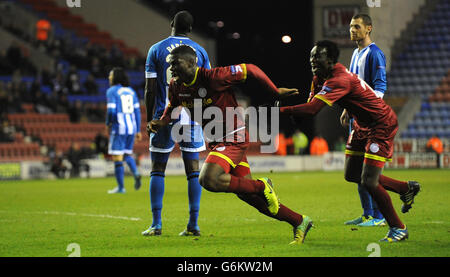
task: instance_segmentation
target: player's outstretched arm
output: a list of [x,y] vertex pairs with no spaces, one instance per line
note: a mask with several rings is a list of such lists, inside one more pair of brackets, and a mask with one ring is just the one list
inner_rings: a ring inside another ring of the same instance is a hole
[[310,102],[293,106],[291,106],[281,107],[280,106],[282,102],[278,101],[275,102],[275,106],[277,106],[281,108],[280,109],[280,113],[282,113],[300,116],[305,115],[314,115],[318,113],[326,104],[325,102],[316,98],[313,98]]
[[271,92],[274,97],[274,98],[279,99],[283,97],[291,95],[296,94],[298,93],[298,89],[294,88],[277,88],[275,85],[267,75],[257,66],[253,64],[246,64],[247,74],[248,78],[254,79],[270,92]]

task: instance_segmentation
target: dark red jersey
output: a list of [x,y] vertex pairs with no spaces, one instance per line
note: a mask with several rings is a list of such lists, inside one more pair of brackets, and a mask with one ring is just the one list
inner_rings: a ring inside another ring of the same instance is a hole
[[379,98],[366,82],[359,78],[357,74],[352,73],[345,68],[342,64],[338,63],[333,67],[333,77],[321,83],[318,78],[314,75],[309,102],[313,97],[321,100],[330,106],[336,103],[347,110],[361,128],[370,128],[382,125],[391,125],[397,123],[397,116],[390,106],[385,103],[383,99]]
[[[166,120],[168,116],[167,111],[175,108],[181,106],[188,109],[192,120],[202,124],[204,131],[207,140],[219,142],[223,141],[232,142],[241,142],[248,141],[248,134],[245,128],[245,118],[243,113],[244,109],[238,105],[233,87],[246,81],[248,77],[256,79],[267,89],[274,93],[278,93],[278,90],[272,82],[257,66],[250,64],[240,64],[224,67],[219,67],[208,70],[204,68],[197,68],[195,77],[191,84],[177,83],[172,80],[169,87],[169,105],[165,113],[162,118]],[[222,125],[221,135],[217,136],[217,130],[210,132],[213,126],[217,127]],[[207,137],[210,133],[214,133],[214,138]],[[196,104],[201,104],[201,108],[197,107]],[[219,111],[221,116],[216,116]],[[196,114],[200,111],[200,115]]]

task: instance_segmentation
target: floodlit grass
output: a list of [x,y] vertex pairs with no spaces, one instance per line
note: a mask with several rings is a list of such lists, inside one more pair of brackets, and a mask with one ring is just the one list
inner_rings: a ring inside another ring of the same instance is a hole
[[[140,234],[151,224],[151,216],[149,194],[149,177],[143,178],[142,190],[134,191],[132,177],[126,177],[125,183],[128,193],[121,195],[109,195],[105,192],[115,186],[115,178],[90,179],[11,181],[1,181],[0,186],[0,257],[66,257],[73,251],[67,251],[67,246],[72,243],[78,243],[82,257],[255,257],[366,257],[372,252],[367,250],[368,245],[381,239],[387,233],[388,227],[357,228],[346,226],[342,223],[362,214],[356,185],[344,181],[342,172],[299,172],[295,173],[280,173],[254,174],[254,178],[266,176],[272,179],[281,202],[295,211],[308,215],[313,219],[316,227],[310,231],[304,244],[300,246],[288,245],[293,236],[291,225],[264,216],[232,194],[203,191],[199,221],[202,236],[198,238],[177,236],[185,228],[188,218],[187,182],[184,176],[167,176],[163,210],[163,235],[159,237],[144,237]],[[409,214],[400,213],[401,202],[398,195],[389,193],[401,218],[407,224],[411,237],[406,241],[394,244],[379,243],[381,257],[446,257],[450,256],[450,206],[448,199],[450,192],[450,170],[386,170],[385,175],[403,180],[418,180],[423,186]]]

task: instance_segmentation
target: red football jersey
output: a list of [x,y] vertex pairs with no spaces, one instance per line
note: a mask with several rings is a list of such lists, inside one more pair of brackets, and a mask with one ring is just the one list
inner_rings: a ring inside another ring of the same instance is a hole
[[[206,140],[213,141],[241,142],[248,141],[248,134],[245,128],[245,120],[242,108],[235,109],[239,106],[236,100],[233,86],[240,84],[246,80],[249,74],[274,93],[278,93],[277,89],[271,81],[257,66],[249,64],[241,64],[224,67],[219,67],[208,70],[204,68],[197,68],[195,77],[191,84],[178,84],[172,80],[169,87],[169,107],[174,108],[180,106],[187,108],[190,112],[191,119],[200,123],[203,127],[211,122],[211,125],[222,125],[222,137],[216,135],[218,130],[211,131],[216,134],[214,138],[208,138],[209,129],[204,128]],[[221,118],[216,118],[210,114],[220,110],[221,114]],[[202,103],[202,109],[194,108],[194,103]],[[201,111],[201,115],[195,115],[197,111]],[[212,108],[208,111],[209,106],[218,108]],[[169,116],[165,114],[163,117]]]
[[352,73],[345,68],[342,64],[338,63],[333,67],[333,77],[320,84],[319,79],[314,75],[312,89],[309,101],[313,97],[320,99],[330,106],[336,103],[346,109],[360,127],[365,128],[371,128],[378,125],[387,125],[396,124],[397,120],[397,116],[390,106],[385,103],[383,99],[377,97],[375,93],[365,81],[359,78],[357,74]]

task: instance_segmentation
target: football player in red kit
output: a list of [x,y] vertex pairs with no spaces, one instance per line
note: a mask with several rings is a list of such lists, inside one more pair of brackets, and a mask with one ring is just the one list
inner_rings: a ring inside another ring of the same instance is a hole
[[395,242],[408,238],[408,230],[399,218],[393,207],[390,197],[386,190],[397,192],[405,205],[411,206],[421,187],[413,186],[405,182],[380,182],[379,178],[386,161],[390,161],[393,153],[393,143],[398,127],[397,117],[393,110],[382,99],[377,97],[374,91],[357,75],[348,71],[342,64],[338,63],[339,49],[335,43],[326,40],[317,42],[311,52],[310,61],[314,77],[311,93],[307,103],[294,106],[281,107],[279,112],[296,115],[313,115],[320,111],[325,105],[331,106],[336,103],[347,110],[354,118],[353,130],[349,137],[346,148],[345,179],[350,182],[361,183],[367,188],[387,221],[390,228],[389,233],[380,241]]
[[[210,151],[201,170],[199,180],[201,185],[210,192],[229,192],[234,193],[242,200],[256,208],[259,212],[276,219],[287,222],[292,225],[294,233],[294,239],[290,244],[301,244],[312,226],[312,220],[307,216],[296,213],[279,202],[269,178],[252,179],[250,170],[246,155],[246,151],[249,145],[249,137],[243,118],[235,114],[231,120],[226,114],[228,110],[238,107],[234,92],[233,86],[244,83],[247,79],[253,79],[257,81],[268,91],[277,97],[297,93],[296,89],[277,88],[261,69],[251,64],[244,64],[208,69],[198,67],[196,63],[196,52],[189,46],[181,45],[172,51],[170,57],[170,68],[173,78],[169,87],[169,104],[160,120],[152,120],[148,131],[157,132],[159,128],[168,124],[177,117],[175,108],[184,107],[190,111],[191,119],[195,120],[199,119],[204,127],[209,122],[214,121],[222,126],[223,136],[211,140],[206,133],[205,139],[210,141],[208,146]],[[222,114],[221,119],[202,116],[209,107]],[[200,105],[200,109],[195,106]]]

